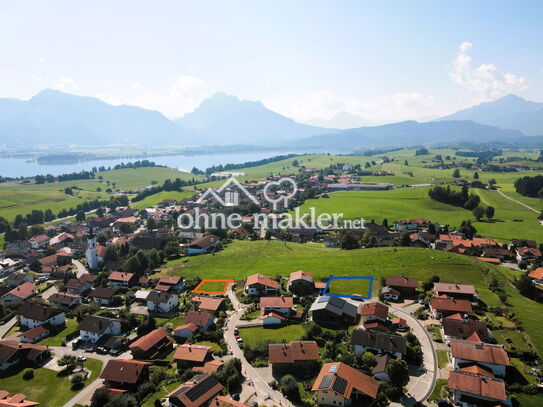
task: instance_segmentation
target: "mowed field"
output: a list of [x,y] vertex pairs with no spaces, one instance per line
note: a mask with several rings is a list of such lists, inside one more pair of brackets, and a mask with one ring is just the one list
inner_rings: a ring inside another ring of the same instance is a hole
[[[543,356],[543,332],[540,328],[539,314],[543,311],[543,306],[520,295],[510,282],[521,273],[501,267],[492,266],[470,257],[432,250],[412,248],[378,248],[347,251],[338,249],[325,248],[320,244],[300,244],[275,241],[232,241],[224,250],[213,255],[206,255],[191,257],[188,262],[172,261],[162,268],[162,274],[182,275],[186,277],[198,276],[203,279],[225,279],[244,280],[249,274],[260,273],[273,277],[279,275],[287,276],[292,272],[302,269],[314,274],[317,281],[330,276],[373,276],[375,280],[373,291],[374,297],[378,293],[381,277],[402,274],[422,280],[428,279],[431,275],[438,275],[443,282],[470,284],[476,286],[481,300],[491,307],[508,307],[515,313],[537,349],[539,354]],[[488,274],[496,276],[502,283],[508,296],[507,305],[502,304],[497,295],[488,289]]]
[[308,213],[313,206],[317,214],[326,213],[344,213],[344,219],[364,218],[367,223],[373,219],[380,224],[386,217],[390,225],[394,220],[423,218],[430,219],[443,225],[447,224],[454,227],[460,226],[462,220],[471,220],[476,228],[479,234],[504,241],[514,238],[522,238],[540,241],[543,234],[543,228],[537,220],[537,213],[505,198],[496,191],[488,190],[471,189],[471,192],[479,194],[483,206],[494,206],[496,211],[493,220],[489,221],[485,219],[478,222],[469,210],[435,201],[429,198],[427,187],[413,187],[384,191],[346,191],[330,193],[328,198],[322,198],[314,200],[307,200],[300,208],[300,213]]
[[[169,168],[157,167],[148,167],[150,168],[125,169],[108,171],[97,173],[95,179],[89,180],[77,180],[40,184],[21,185],[16,182],[9,182],[0,184],[0,216],[12,221],[17,214],[25,215],[33,210],[42,210],[51,209],[56,216],[60,210],[74,208],[83,201],[96,199],[107,200],[112,195],[105,192],[107,188],[118,189],[135,189],[148,186],[155,182],[160,185],[167,179],[180,178],[186,180],[201,177]],[[65,188],[74,186],[81,189],[73,189],[73,194],[69,195],[64,192]],[[99,175],[103,177],[102,181],[98,180]],[[111,184],[115,182],[115,188]],[[98,193],[97,188],[102,189]]]

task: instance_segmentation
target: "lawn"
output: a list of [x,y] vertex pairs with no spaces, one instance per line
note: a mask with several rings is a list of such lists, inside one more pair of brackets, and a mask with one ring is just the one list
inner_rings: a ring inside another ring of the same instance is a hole
[[532,368],[524,363],[523,361],[517,358],[510,358],[511,365],[517,369],[518,371],[522,376],[529,384],[533,384],[537,385],[538,383],[536,379],[533,375],[529,374],[529,372]]
[[59,331],[56,335],[48,337],[38,342],[39,345],[44,346],[61,346],[63,341],[67,335],[76,331],[78,324],[77,320],[74,318],[68,318],[65,320],[66,326],[63,330]]
[[174,318],[161,320],[159,325],[159,321],[157,319],[157,326],[160,326],[168,328],[170,327],[173,329],[179,326],[184,324],[184,321],[185,317],[181,315],[175,317]]
[[449,362],[448,351],[449,350],[436,350],[437,355],[438,363],[439,368],[443,368],[447,366]]
[[180,201],[184,199],[192,197],[196,192],[192,190],[184,190],[180,192],[178,191],[163,191],[149,196],[140,201],[131,203],[130,206],[136,209],[141,210],[148,207],[155,206],[165,200],[173,200]]
[[[34,378],[27,381],[22,378],[25,369],[18,369],[16,373],[9,376],[0,375],[0,388],[14,394],[21,393],[25,394],[28,400],[38,402],[43,407],[55,407],[62,406],[79,392],[72,390],[69,378],[61,376],[55,371],[44,368],[34,369]],[[95,359],[88,359],[85,363],[85,367],[91,370],[91,374],[85,383],[88,384],[95,380],[102,368],[102,362]]]
[[437,379],[435,387],[429,398],[430,401],[442,399],[441,395],[441,391],[443,387],[447,385],[448,381],[447,379]]
[[517,406],[526,407],[540,407],[543,403],[543,393],[533,395],[522,393],[513,393],[509,395],[512,398],[514,407],[519,407]]
[[335,278],[330,280],[328,292],[331,294],[353,296],[364,297],[371,297],[370,284],[371,286],[370,279],[365,278],[357,279],[351,278],[345,279],[339,278]]
[[492,332],[496,339],[498,343],[504,345],[507,352],[510,352],[514,350],[518,352],[530,352],[532,349],[523,332],[518,330],[507,329],[503,330],[493,330]]
[[302,325],[296,324],[298,325],[288,325],[283,327],[275,328],[253,327],[239,329],[239,333],[245,344],[253,345],[259,342],[269,342],[280,343],[300,340],[305,333],[305,331]]
[[209,346],[212,348],[212,352],[216,354],[222,352],[222,350],[218,344],[210,341],[202,341],[194,343],[194,345]]
[[228,284],[233,282],[233,280],[220,280],[216,281],[212,280],[204,280],[191,292],[198,293],[206,293],[221,294],[225,293],[227,288]]
[[167,393],[168,394],[180,386],[181,383],[177,382],[174,382],[164,386],[160,386],[158,391],[148,397],[142,405],[142,407],[155,407],[154,403],[156,399],[160,399],[166,397]]

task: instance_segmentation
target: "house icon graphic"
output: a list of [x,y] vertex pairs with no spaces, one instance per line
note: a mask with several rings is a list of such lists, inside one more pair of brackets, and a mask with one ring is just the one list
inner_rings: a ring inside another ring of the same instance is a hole
[[[250,193],[247,190],[235,177],[230,177],[221,187],[216,190],[212,188],[209,188],[200,196],[196,202],[200,203],[205,200],[213,198],[223,206],[230,207],[239,206],[240,193],[257,205],[260,206],[260,202]],[[223,196],[223,191],[224,193],[224,199]]]

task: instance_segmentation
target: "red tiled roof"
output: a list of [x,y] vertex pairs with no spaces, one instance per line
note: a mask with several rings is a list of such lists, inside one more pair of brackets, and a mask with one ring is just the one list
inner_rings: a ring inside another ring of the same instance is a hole
[[399,325],[401,325],[406,326],[407,324],[406,320],[402,318],[397,317],[397,318],[392,319],[392,324]]
[[289,284],[293,281],[300,279],[303,279],[308,281],[313,282],[314,278],[313,274],[305,271],[303,270],[298,270],[300,271],[293,272],[290,274],[289,279]]
[[467,366],[463,368],[458,369],[460,370],[469,373],[484,376],[491,377],[495,377],[493,373],[492,372],[481,367],[476,365],[470,365],[472,366]]
[[477,257],[478,260],[488,263],[493,264],[500,264],[501,262],[501,260],[497,258],[481,257]]
[[108,278],[108,280],[113,281],[117,281],[128,282],[134,277],[133,273],[114,271]]
[[367,322],[363,324],[364,328],[367,330],[379,330],[383,332],[388,332],[388,326],[383,323],[380,321],[370,321],[372,322]]
[[451,340],[451,354],[453,358],[486,363],[509,366],[510,364],[509,358],[507,353],[502,346],[498,345],[490,344],[479,342],[478,343],[474,342],[458,340]]
[[164,329],[158,328],[141,337],[135,341],[130,345],[130,349],[138,349],[141,351],[146,352],[161,341],[165,343],[173,343],[173,340],[167,333]]
[[188,324],[192,323],[199,327],[203,327],[207,325],[209,321],[211,317],[212,319],[212,314],[208,312],[196,311],[189,311],[186,316],[185,319],[185,323]]
[[215,372],[221,367],[225,364],[224,363],[219,361],[213,360],[205,363],[204,366],[197,366],[192,368],[192,370],[197,371],[202,373],[211,374]]
[[434,309],[438,311],[449,311],[456,312],[471,313],[472,309],[471,302],[467,300],[463,300],[451,298],[432,298],[430,301],[430,306]]
[[528,274],[528,276],[534,279],[543,279],[543,267],[539,267]]
[[247,405],[224,396],[218,396],[213,399],[210,404],[209,407],[247,407]]
[[386,277],[386,280],[385,285],[388,286],[399,287],[414,288],[418,288],[418,280],[414,278],[409,278],[405,276],[389,276],[391,277]]
[[166,285],[170,285],[174,286],[177,285],[183,281],[183,277],[175,276],[163,276],[159,279],[158,284]]
[[260,274],[255,274],[248,276],[246,282],[246,286],[250,286],[256,284],[260,284],[270,288],[278,289],[279,285],[280,284],[276,281],[264,275]]
[[137,383],[141,374],[150,363],[140,361],[117,359],[110,359],[100,376],[101,379],[117,382],[129,383],[133,384]]
[[13,289],[6,294],[5,295],[11,294],[23,300],[28,298],[32,296],[36,290],[36,286],[30,282],[26,282]]
[[199,297],[193,297],[193,301],[199,303],[198,308],[203,311],[209,311],[214,313],[215,312],[221,307],[224,301],[224,299],[222,298],[218,298],[198,296]]
[[386,319],[388,315],[388,306],[385,305],[378,302],[372,302],[370,303],[365,303],[362,308],[361,311],[361,315],[364,316],[376,316],[382,319]]
[[475,295],[476,293],[475,287],[473,285],[469,285],[449,283],[434,283],[433,292],[439,292],[455,294],[462,294]]
[[193,332],[195,332],[199,329],[198,328],[194,323],[189,323],[177,327],[173,330],[175,331],[180,330],[189,330]]
[[270,363],[295,363],[299,361],[318,360],[320,356],[317,343],[314,341],[296,341],[289,344],[268,344],[269,360]]
[[294,305],[293,301],[293,297],[280,296],[278,297],[262,297],[260,300],[260,308],[292,308]]
[[20,393],[10,396],[8,392],[4,390],[0,390],[0,407],[30,407],[39,405],[40,403],[26,400],[26,396],[24,394]]
[[175,403],[187,407],[200,407],[213,397],[217,395],[223,388],[223,387],[214,376],[206,374],[199,374],[194,377],[180,386],[172,392],[167,395],[167,398],[177,400]]
[[[376,380],[360,371],[340,362],[336,362],[334,363],[328,363],[324,364],[312,388],[312,391],[321,391],[323,390],[332,391],[347,399],[351,397],[353,389],[355,389],[375,399],[377,396],[379,386],[377,380]],[[339,379],[345,380],[346,384],[342,392],[340,393],[334,389],[334,383]],[[323,386],[323,379],[328,376],[332,376],[332,380],[329,380],[329,385]]]
[[504,382],[501,380],[460,371],[451,371],[449,375],[448,384],[449,389],[456,390],[482,397],[486,397],[495,400],[505,401],[507,399]]
[[175,360],[179,360],[195,362],[203,362],[212,348],[209,346],[196,345],[186,344],[182,344],[177,347],[173,359]]

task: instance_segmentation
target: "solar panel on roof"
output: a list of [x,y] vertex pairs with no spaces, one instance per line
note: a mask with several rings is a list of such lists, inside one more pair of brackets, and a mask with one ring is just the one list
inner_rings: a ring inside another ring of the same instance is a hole
[[213,376],[209,376],[201,382],[196,385],[191,389],[186,392],[187,398],[191,401],[195,401],[214,387],[218,382]]
[[329,388],[330,384],[331,384],[334,377],[334,375],[325,375],[322,379],[319,386],[319,389]]
[[340,394],[344,394],[345,391],[347,386],[347,381],[344,379],[338,376],[334,382],[332,389],[338,393]]
[[333,373],[337,372],[338,365],[334,365],[336,364],[330,366],[328,371],[329,373]]

